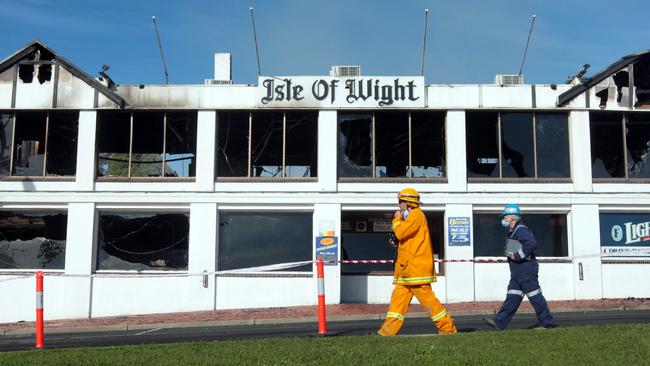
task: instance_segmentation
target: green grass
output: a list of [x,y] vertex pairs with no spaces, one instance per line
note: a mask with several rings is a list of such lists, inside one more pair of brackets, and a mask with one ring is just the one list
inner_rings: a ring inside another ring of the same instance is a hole
[[303,338],[208,342],[102,348],[55,349],[0,353],[0,365],[250,365],[431,365],[435,364],[452,365],[600,365],[646,365],[650,363],[650,324],[591,326],[560,328],[545,330],[517,330],[498,332],[480,332],[441,336],[402,336],[387,338],[376,336],[319,337]]

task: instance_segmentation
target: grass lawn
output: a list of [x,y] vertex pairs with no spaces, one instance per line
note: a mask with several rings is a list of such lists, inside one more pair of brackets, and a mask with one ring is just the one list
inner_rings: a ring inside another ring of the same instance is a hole
[[102,348],[53,349],[0,353],[0,365],[209,365],[431,365],[435,364],[452,365],[516,365],[646,365],[650,364],[650,324],[589,326],[536,330],[517,330],[498,332],[480,332],[441,336],[400,336],[389,338],[374,336],[362,336],[265,339],[261,340],[206,342]]

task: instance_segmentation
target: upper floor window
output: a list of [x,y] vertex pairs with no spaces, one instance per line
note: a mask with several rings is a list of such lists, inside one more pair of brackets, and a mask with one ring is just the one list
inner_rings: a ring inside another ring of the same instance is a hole
[[440,178],[445,177],[445,112],[429,112],[383,111],[381,112],[342,112],[338,114],[339,155],[338,162],[339,177],[346,178]]
[[650,178],[650,159],[648,155],[650,148],[650,114],[641,112],[637,113],[597,112],[590,112],[590,137],[591,143],[592,177],[596,179],[601,178]]
[[196,161],[197,114],[195,111],[145,112],[101,111],[99,115],[97,132],[98,160],[97,172],[98,176],[125,177],[131,178],[138,177],[195,177]]
[[31,111],[27,112],[5,113],[0,112],[0,176],[74,176],[76,172],[78,129],[78,119],[79,113],[75,111],[58,111],[40,112]]
[[532,113],[510,112],[505,113],[489,112],[468,112],[466,116],[466,142],[468,178],[484,177],[495,178],[570,178],[570,164],[568,128],[568,118],[566,113]]
[[274,178],[308,178],[317,176],[317,131],[318,113],[310,111],[258,111],[254,112],[244,111],[223,111],[217,113],[217,177],[238,177],[249,178],[253,177]]

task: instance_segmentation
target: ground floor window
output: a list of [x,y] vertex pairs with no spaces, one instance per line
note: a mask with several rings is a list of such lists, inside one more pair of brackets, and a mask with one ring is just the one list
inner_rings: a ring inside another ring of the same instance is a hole
[[64,269],[65,265],[66,236],[67,224],[67,214],[63,212],[6,211],[0,211],[0,269]]
[[[268,212],[231,212],[221,211],[218,216],[219,231],[218,236],[218,270],[226,270],[246,268],[276,264],[311,260],[314,245],[312,212],[284,212],[280,211]],[[287,271],[299,271],[312,272],[312,265],[306,265],[290,269]]]
[[[365,211],[343,211],[341,219],[341,245],[342,249],[341,258],[345,260],[359,260],[366,259],[393,260],[397,251],[388,243],[389,234],[392,230],[392,222],[393,212]],[[444,212],[425,212],[431,237],[433,253],[439,258],[444,258]],[[342,274],[366,274],[376,272],[393,273],[393,264],[342,264],[341,269]],[[438,275],[444,275],[444,266],[438,265]]]
[[[538,247],[535,254],[539,257],[563,257],[568,256],[567,214],[548,214],[534,213],[522,215],[522,221],[531,231],[538,244]],[[473,219],[474,243],[474,256],[492,256],[501,257],[505,256],[504,249],[507,234],[507,230],[501,224],[501,216],[496,213],[475,213]]]
[[156,213],[148,212],[100,212],[99,217],[97,262],[97,270],[187,270],[188,263],[189,213],[175,212]]

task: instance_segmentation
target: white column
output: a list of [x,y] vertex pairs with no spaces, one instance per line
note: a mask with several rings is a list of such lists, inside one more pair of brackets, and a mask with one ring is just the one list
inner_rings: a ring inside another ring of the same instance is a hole
[[76,191],[90,191],[94,190],[95,177],[96,171],[96,142],[97,120],[97,111],[80,111],[79,116],[79,124],[77,146],[76,177]]
[[[571,225],[573,256],[591,256],[574,259],[574,272],[575,294],[575,299],[600,299],[603,297],[602,278],[602,265],[600,255],[600,231],[599,214],[598,205],[573,205],[571,211]],[[582,281],[580,278],[580,267],[582,267]]]
[[[320,235],[321,222],[333,222],[336,236],[338,240],[338,253],[337,262],[341,257],[341,204],[316,204],[314,208],[313,223],[313,237],[315,238]],[[338,263],[335,265],[325,265],[324,269],[325,295],[325,300],[327,304],[336,304],[340,303],[341,284],[340,264]],[[313,298],[315,305],[317,302],[317,287],[316,268],[314,264],[314,277]],[[314,238],[313,244],[314,260],[316,260],[316,254],[315,249],[316,243]]]
[[94,203],[68,203],[68,222],[66,238],[65,275],[80,275],[89,277],[65,277],[63,300],[64,310],[62,316],[66,318],[80,318],[89,317],[91,312],[92,280],[89,276],[91,275],[95,266],[96,254],[96,242],[95,229],[97,216]]
[[[217,207],[216,203],[192,203],[190,206],[190,231],[189,238],[188,271],[191,274],[207,272],[214,272],[216,268]],[[193,310],[215,310],[215,276],[208,276],[207,287],[204,287],[203,276],[191,276],[187,279],[189,280],[187,299],[189,308]]]
[[337,145],[337,111],[333,110],[322,110],[319,112],[318,123],[318,183],[320,191],[333,192],[337,190]]
[[[444,227],[445,233],[445,254],[446,259],[464,259],[473,258],[473,245],[474,237],[473,228],[472,205],[466,204],[450,204],[446,206]],[[446,302],[459,302],[474,301],[474,264],[469,261],[464,263],[446,263]],[[458,246],[449,246],[449,218],[456,217],[469,218],[469,223],[470,241],[468,245]]]
[[196,191],[213,191],[215,186],[215,173],[216,121],[216,111],[198,111],[197,124],[197,144],[196,167]]
[[467,188],[466,148],[465,111],[448,111],[446,123],[446,151],[448,186],[450,192],[464,192]]
[[579,192],[592,192],[591,149],[590,142],[589,111],[572,111],[569,116],[570,145],[571,167],[572,176],[574,187],[574,191]]

